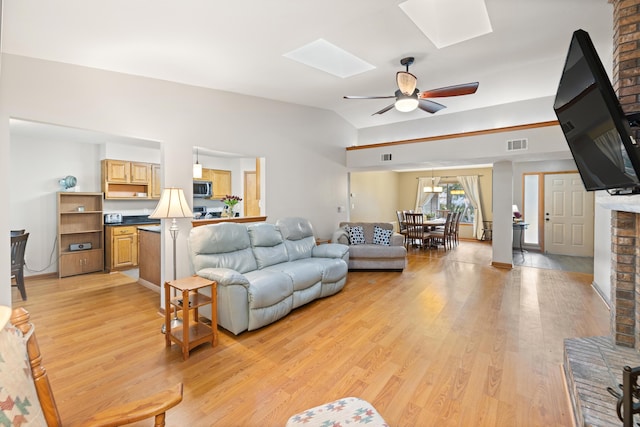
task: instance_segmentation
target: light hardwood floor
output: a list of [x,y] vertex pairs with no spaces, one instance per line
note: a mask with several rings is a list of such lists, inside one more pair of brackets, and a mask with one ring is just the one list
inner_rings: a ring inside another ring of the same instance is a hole
[[208,343],[192,351],[189,359],[183,362],[179,347],[166,348],[158,314],[159,296],[122,274],[95,274],[63,279],[27,279],[28,302],[22,303],[14,288],[14,302],[30,311],[64,425],[73,426],[97,409],[148,394],[182,381],[185,387],[183,403],[168,412],[167,426],[283,426],[290,415],[340,397],[358,396],[372,403],[391,426],[570,426],[572,421],[561,372],[564,337],[609,335],[608,310],[591,286],[592,275],[523,267],[503,271],[490,266],[490,245],[463,241],[453,252],[410,250],[409,267],[403,272],[350,272],[346,287],[337,295],[303,306],[273,325],[237,336],[221,331],[219,345],[213,348]]

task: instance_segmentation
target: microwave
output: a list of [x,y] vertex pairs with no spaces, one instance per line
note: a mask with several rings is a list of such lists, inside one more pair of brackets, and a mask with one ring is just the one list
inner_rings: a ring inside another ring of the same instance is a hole
[[193,183],[193,198],[210,198],[213,196],[212,189],[212,181],[194,180]]

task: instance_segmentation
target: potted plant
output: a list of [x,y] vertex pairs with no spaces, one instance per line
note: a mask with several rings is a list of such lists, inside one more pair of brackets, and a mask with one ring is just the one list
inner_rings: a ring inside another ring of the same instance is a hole
[[227,217],[232,218],[235,216],[234,207],[243,199],[238,196],[232,195],[225,195],[225,197],[221,200],[226,206]]

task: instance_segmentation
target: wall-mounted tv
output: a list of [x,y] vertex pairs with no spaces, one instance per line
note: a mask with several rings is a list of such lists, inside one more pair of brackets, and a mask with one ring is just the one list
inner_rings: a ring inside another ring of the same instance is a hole
[[612,194],[631,194],[640,192],[640,150],[632,136],[629,122],[622,109],[589,35],[583,30],[577,30],[573,34],[554,103],[554,109],[585,187],[587,191],[607,190]]

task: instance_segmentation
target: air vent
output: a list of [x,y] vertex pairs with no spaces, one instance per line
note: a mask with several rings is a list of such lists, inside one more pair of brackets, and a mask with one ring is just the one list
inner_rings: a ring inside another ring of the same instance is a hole
[[526,138],[524,139],[507,140],[507,151],[514,151],[527,150],[528,146],[528,141]]
[[383,162],[387,162],[392,160],[392,154],[390,153],[386,153],[388,154],[382,154],[381,157],[381,161]]

